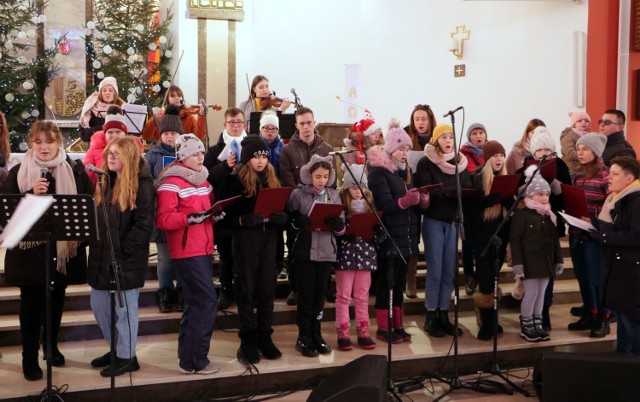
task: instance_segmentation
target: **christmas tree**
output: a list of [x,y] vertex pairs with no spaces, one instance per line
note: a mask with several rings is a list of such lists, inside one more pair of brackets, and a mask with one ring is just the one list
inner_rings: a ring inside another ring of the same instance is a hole
[[[171,78],[168,68],[168,64],[172,56],[172,42],[167,37],[172,16],[169,10],[161,17],[157,0],[95,0],[93,6],[93,19],[86,24],[86,49],[89,61],[88,70],[93,78],[94,90],[97,90],[99,82],[105,77],[114,76],[118,83],[120,96],[130,103],[145,104],[145,95],[153,106],[161,103]],[[140,77],[139,82],[134,79]],[[92,90],[88,87],[87,92]]]
[[53,57],[57,51],[57,44],[48,50],[44,50],[44,24],[47,18],[43,14],[46,4],[44,0],[3,0],[0,4],[0,110],[5,114],[10,132],[10,140],[13,151],[25,151],[25,140],[30,124],[36,119],[44,115],[44,91],[52,79],[55,73]]

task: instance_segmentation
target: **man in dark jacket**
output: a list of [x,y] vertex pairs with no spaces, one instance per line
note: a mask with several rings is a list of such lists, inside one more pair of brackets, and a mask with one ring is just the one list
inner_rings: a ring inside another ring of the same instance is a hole
[[600,133],[608,137],[605,149],[602,156],[605,164],[608,168],[611,165],[611,161],[614,157],[627,155],[635,159],[636,157],[636,153],[630,144],[626,141],[624,133],[624,127],[626,120],[625,115],[622,111],[614,109],[608,109],[604,114],[602,118],[598,121],[600,129]]
[[603,256],[602,260],[604,270],[602,291],[603,303],[614,311],[617,317],[617,352],[640,356],[640,268],[640,213],[640,164],[633,158],[626,156],[612,158],[608,182],[611,193],[606,200],[595,224],[599,231],[590,233],[600,244]]

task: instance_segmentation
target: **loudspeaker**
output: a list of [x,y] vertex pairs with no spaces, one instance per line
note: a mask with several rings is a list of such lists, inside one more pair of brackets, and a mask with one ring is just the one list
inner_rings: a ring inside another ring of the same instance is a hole
[[[295,123],[295,114],[287,113],[289,114],[284,114],[278,110],[276,113],[279,120],[279,134],[282,140],[289,139],[294,135],[296,130]],[[252,112],[249,117],[249,130],[248,134],[255,134],[260,135],[260,119],[263,112]]]
[[582,402],[596,401],[637,402],[640,398],[640,388],[636,382],[640,379],[640,358],[621,354],[594,354],[576,353],[544,352],[538,356],[534,369],[533,378],[534,386],[541,401],[548,402],[560,401],[565,402],[577,401]]
[[327,402],[350,401],[386,402],[385,376],[386,364],[386,357],[381,355],[365,355],[353,361],[338,369],[331,375],[321,382],[311,393],[306,402]]

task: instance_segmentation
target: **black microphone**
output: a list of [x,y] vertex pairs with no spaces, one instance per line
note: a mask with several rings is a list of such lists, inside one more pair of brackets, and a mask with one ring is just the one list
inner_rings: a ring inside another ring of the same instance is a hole
[[48,172],[48,168],[45,167],[41,167],[40,170],[40,178],[42,178],[46,179],[47,177]]
[[333,156],[343,154],[347,154],[355,152],[357,152],[357,150],[345,150],[341,151],[333,151],[328,153],[329,156]]
[[88,164],[85,168],[85,170],[91,172],[101,175],[109,175],[103,170],[98,168],[92,164]]
[[452,115],[458,111],[464,108],[462,107],[464,106],[460,106],[456,108],[443,115],[444,119],[445,118],[449,116]]

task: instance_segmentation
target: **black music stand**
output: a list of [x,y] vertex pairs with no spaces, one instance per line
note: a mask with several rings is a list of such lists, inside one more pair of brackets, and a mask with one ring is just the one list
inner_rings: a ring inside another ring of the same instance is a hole
[[[296,131],[295,122],[295,114],[289,114],[291,113],[284,114],[280,111],[277,111],[276,113],[279,120],[279,134],[282,139],[290,139],[294,135]],[[249,134],[255,134],[260,135],[260,119],[263,112],[252,112],[249,117]]]
[[[51,195],[55,201],[47,211],[32,227],[23,240],[32,241],[46,241],[45,269],[46,287],[46,341],[47,383],[46,392],[41,401],[63,401],[59,393],[52,390],[52,367],[51,362],[52,358],[51,321],[51,292],[55,284],[55,264],[53,264],[55,253],[56,241],[83,241],[96,240],[98,236],[95,203],[91,195]],[[0,204],[5,206],[0,216],[0,224],[5,223],[15,210],[24,195],[0,195]]]

